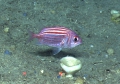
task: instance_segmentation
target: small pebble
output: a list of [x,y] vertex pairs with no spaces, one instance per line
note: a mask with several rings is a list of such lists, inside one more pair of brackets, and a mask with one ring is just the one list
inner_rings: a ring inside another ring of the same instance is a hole
[[58,74],[57,78],[61,78],[60,74],[59,76]]
[[11,51],[13,51],[17,48],[16,47],[15,45],[11,45],[10,48]]
[[4,53],[4,55],[12,55],[12,54],[9,50],[5,50]]
[[44,70],[40,70],[40,71],[43,75],[44,71]]
[[95,45],[90,45],[91,48],[95,47],[93,46]]
[[65,73],[61,71],[59,73],[60,76],[64,77],[65,75]]
[[107,51],[108,55],[113,55],[114,51],[112,48],[108,48]]
[[9,27],[5,27],[7,28],[4,28],[4,32],[7,33],[9,32]]
[[23,13],[23,16],[27,16],[27,13]]
[[27,75],[27,72],[23,71],[25,72],[22,72],[22,75],[25,76]]
[[75,82],[74,84],[84,84],[84,79],[80,77],[78,77]]

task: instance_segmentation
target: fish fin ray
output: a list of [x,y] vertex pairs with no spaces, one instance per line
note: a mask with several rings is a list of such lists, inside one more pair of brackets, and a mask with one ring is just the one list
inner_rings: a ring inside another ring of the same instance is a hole
[[53,50],[53,55],[55,55],[59,53],[62,49],[63,48],[58,48],[54,47]]

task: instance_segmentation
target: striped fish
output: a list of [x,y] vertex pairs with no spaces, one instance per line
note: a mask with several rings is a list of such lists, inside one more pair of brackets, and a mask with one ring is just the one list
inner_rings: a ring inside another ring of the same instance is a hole
[[31,38],[37,38],[39,43],[39,44],[46,45],[53,47],[54,47],[53,54],[55,55],[60,52],[62,48],[72,48],[80,44],[81,44],[81,39],[80,38],[76,33],[69,29],[64,27],[54,27],[52,28],[45,28],[40,31],[41,32],[37,34],[31,33]]

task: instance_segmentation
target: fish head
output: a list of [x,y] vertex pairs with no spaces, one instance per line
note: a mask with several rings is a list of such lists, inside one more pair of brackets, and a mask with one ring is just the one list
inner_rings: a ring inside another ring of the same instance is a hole
[[72,48],[77,46],[81,44],[82,42],[81,38],[79,36],[75,35],[73,35],[71,39],[70,46]]

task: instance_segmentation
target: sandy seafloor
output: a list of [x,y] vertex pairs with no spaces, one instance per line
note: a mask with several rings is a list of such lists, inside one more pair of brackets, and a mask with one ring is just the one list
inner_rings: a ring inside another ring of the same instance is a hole
[[[114,9],[120,11],[120,0],[0,0],[0,84],[75,84],[76,80],[80,77],[80,78],[84,78],[84,84],[120,84],[120,23],[116,23],[111,20],[111,16],[110,11]],[[32,42],[28,42],[29,37],[28,32],[29,30],[38,33],[42,28],[49,27],[54,27],[56,26],[63,26],[71,29],[77,33],[82,39],[82,44],[74,48],[70,49],[64,49],[58,54],[54,56],[51,53],[51,47],[45,46],[39,46]],[[74,78],[72,79],[64,77],[57,78],[58,74],[62,69],[59,62],[61,58],[68,55],[73,56],[82,61],[82,66],[81,70],[74,74]],[[114,50],[113,54],[108,55],[107,51],[110,47]],[[8,33],[4,31],[5,28],[9,28]],[[26,71],[26,75],[21,74]],[[8,52],[4,52],[7,50]],[[42,70],[44,71],[42,74]]]

